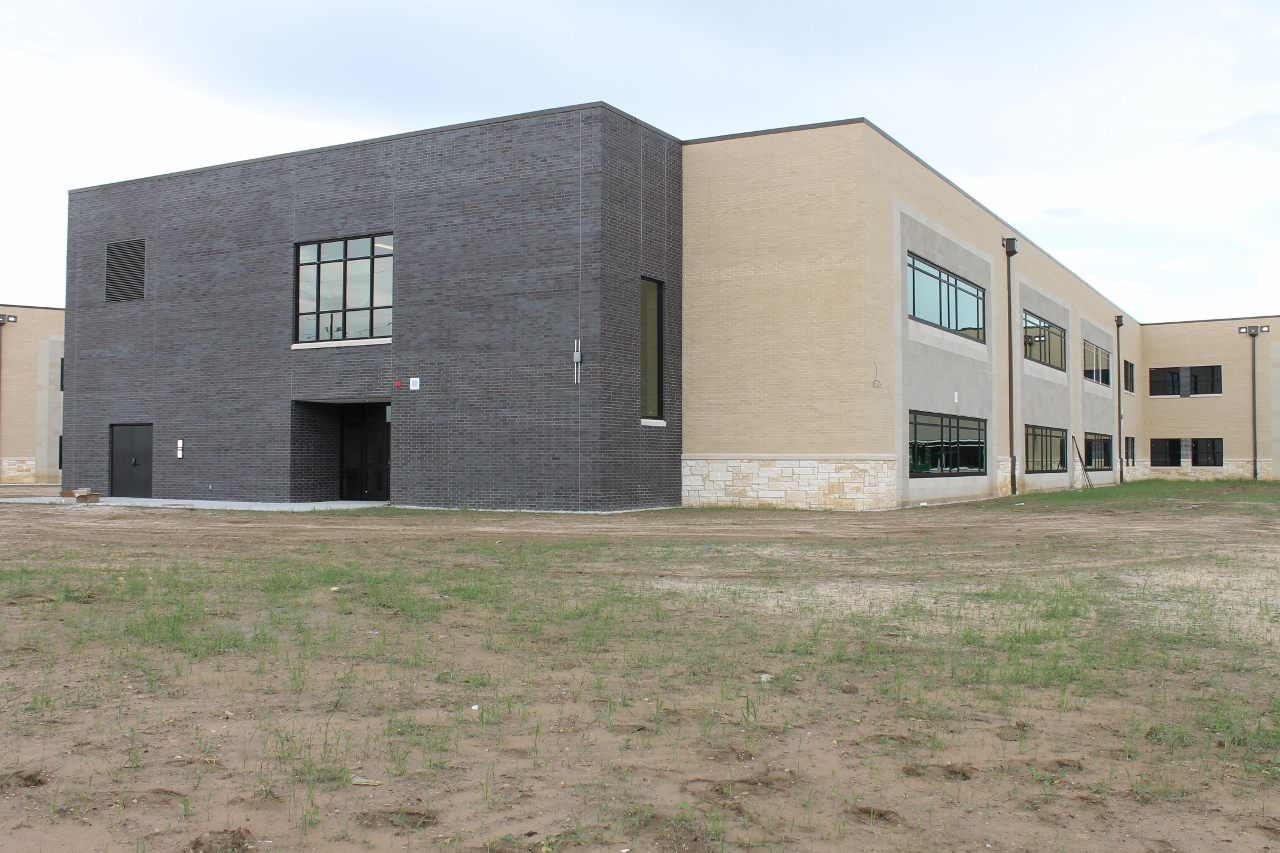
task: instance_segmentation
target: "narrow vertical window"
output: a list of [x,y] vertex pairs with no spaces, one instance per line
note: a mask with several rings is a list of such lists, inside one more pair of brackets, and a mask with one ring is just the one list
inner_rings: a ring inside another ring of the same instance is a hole
[[1124,439],[1126,465],[1132,468],[1136,463],[1136,437],[1129,436]]
[[641,379],[641,418],[660,419],[663,415],[662,402],[662,322],[663,312],[661,283],[647,279],[641,279],[641,315],[640,344]]
[[1131,362],[1125,359],[1124,364],[1124,391],[1131,393],[1135,393],[1135,365]]

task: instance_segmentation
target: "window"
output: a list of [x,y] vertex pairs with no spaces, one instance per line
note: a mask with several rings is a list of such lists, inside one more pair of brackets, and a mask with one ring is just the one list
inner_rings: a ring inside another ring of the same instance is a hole
[[58,461],[57,466],[60,471],[63,467],[63,435],[58,435]]
[[662,342],[663,295],[661,282],[642,278],[640,297],[640,362],[641,418],[662,419]]
[[1194,366],[1190,368],[1190,395],[1209,394],[1222,394],[1222,374],[1220,365],[1212,366]]
[[65,391],[65,357],[60,358],[60,362],[59,391]]
[[1066,367],[1065,351],[1065,330],[1060,327],[1024,310],[1024,355],[1028,359],[1065,371]]
[[1136,464],[1136,437],[1129,436],[1124,438],[1125,444],[1125,456],[1126,464],[1131,467]]
[[986,420],[912,411],[910,412],[909,477],[966,476],[986,474],[985,454]]
[[985,293],[984,289],[913,255],[908,256],[908,273],[910,292],[911,316],[919,321],[946,329],[981,342],[985,342]]
[[1150,376],[1150,396],[1180,396],[1181,391],[1180,374],[1180,368],[1151,368],[1149,372]]
[[108,243],[106,247],[105,282],[105,301],[110,302],[141,300],[145,295],[146,244],[144,239]]
[[1094,344],[1084,340],[1083,346],[1084,366],[1084,375],[1086,379],[1107,386],[1111,386],[1110,369],[1110,353]]
[[1086,432],[1084,451],[1086,468],[1093,471],[1110,470],[1112,466],[1112,436]]
[[1028,425],[1026,429],[1026,458],[1025,467],[1026,473],[1062,472],[1066,470],[1066,450],[1067,432],[1062,429]]
[[302,244],[297,247],[297,299],[298,309],[297,342],[331,341],[390,337],[392,332],[393,260],[394,236],[386,235]]
[[1180,467],[1182,455],[1182,439],[1151,439],[1151,467]]
[[1219,467],[1223,466],[1223,438],[1193,438],[1191,442],[1192,466],[1202,466]]
[[1125,359],[1124,364],[1124,390],[1130,393],[1135,393],[1135,365],[1131,362]]

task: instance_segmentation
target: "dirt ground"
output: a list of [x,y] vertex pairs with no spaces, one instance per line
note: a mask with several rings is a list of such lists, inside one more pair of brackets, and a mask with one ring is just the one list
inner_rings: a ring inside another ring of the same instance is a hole
[[253,513],[0,503],[0,850],[81,851],[401,850],[798,851],[1280,851],[1280,657],[1280,489],[1271,484],[1160,484],[878,513],[680,510],[604,516],[381,510],[323,513]]

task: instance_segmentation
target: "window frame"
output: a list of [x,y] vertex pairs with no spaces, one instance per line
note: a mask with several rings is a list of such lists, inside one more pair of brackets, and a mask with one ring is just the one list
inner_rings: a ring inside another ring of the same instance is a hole
[[[1023,353],[1025,359],[1065,372],[1068,366],[1067,349],[1067,333],[1065,329],[1038,315],[1023,309]],[[1052,347],[1050,340],[1056,336],[1059,340],[1059,351],[1062,357],[1062,364],[1053,364],[1052,359]],[[1043,329],[1044,335],[1043,343],[1030,341],[1026,331],[1031,328]],[[1038,345],[1046,351],[1046,360],[1032,354],[1032,347]]]
[[[664,396],[664,366],[665,287],[662,281],[642,275],[640,293],[639,357],[640,367],[639,384],[640,388],[639,399],[641,420],[661,420],[665,418]],[[646,343],[645,287],[652,285],[656,291],[656,326],[653,337],[653,360],[655,405],[654,410],[646,410],[646,371],[649,366],[646,357]]]
[[[1223,386],[1221,365],[1200,365],[1190,367],[1190,396],[1221,395]],[[1197,375],[1197,371],[1204,371],[1209,370],[1208,386],[1210,390],[1201,390],[1199,386],[1202,380]]]
[[1132,394],[1136,394],[1136,367],[1134,363],[1124,359],[1123,364],[1124,375],[1123,384],[1123,390]]
[[[1084,437],[1084,446],[1085,468],[1089,471],[1106,471],[1113,470],[1113,436],[1108,434],[1085,432]],[[1099,448],[1101,444],[1102,462],[1096,458]]]
[[[1024,427],[1024,473],[1029,474],[1052,473],[1065,473],[1067,469],[1067,443],[1068,433],[1066,429],[1027,424]],[[1059,467],[1054,468],[1040,467],[1033,467],[1033,464],[1039,464],[1046,454],[1033,453],[1033,442],[1049,447],[1047,442],[1056,441],[1061,442],[1059,450]]]
[[[1182,461],[1182,438],[1151,438],[1150,443],[1150,468],[1180,468]],[[1163,443],[1166,451],[1160,454],[1156,453],[1157,442]],[[1168,449],[1176,446],[1177,450],[1176,460],[1168,454]]]
[[[1084,379],[1111,388],[1111,352],[1087,340],[1083,340]],[[1091,376],[1091,372],[1096,375]],[[1093,366],[1091,371],[1091,362]]]
[[[908,479],[987,476],[987,419],[913,410],[909,410],[908,427]],[[916,470],[915,457],[915,447],[920,443],[914,437],[920,418],[938,418],[940,423],[926,425],[937,426],[942,432],[943,437],[937,444],[942,450],[942,459],[953,459],[956,464],[941,470]],[[977,429],[980,435],[981,470],[960,467],[959,463],[962,450],[973,445],[966,445],[959,433],[961,429]]]
[[[299,242],[294,244],[293,317],[293,339],[295,344],[339,344],[349,341],[388,340],[394,338],[395,264],[395,233],[391,231],[380,231],[374,233]],[[369,302],[367,306],[348,307],[348,290],[347,273],[350,260],[369,260]],[[338,264],[342,270],[341,285],[343,305],[341,309],[325,311],[321,309],[321,272],[325,265]],[[378,259],[391,259],[391,296],[388,304],[376,304],[377,263]],[[315,291],[316,299],[315,310],[301,312],[301,280],[303,267],[313,267],[316,272]],[[369,334],[353,337],[347,335],[347,314],[367,311],[369,318]],[[322,315],[340,315],[342,319],[341,337],[321,338],[319,324]],[[337,242],[343,243],[343,254],[341,258],[325,261],[320,258],[320,246]],[[370,253],[367,257],[354,258],[348,257],[349,243],[361,240],[370,240]],[[374,321],[375,313],[381,311],[389,312],[391,329],[387,334],[374,334],[377,327]],[[315,337],[304,338],[301,333],[302,318],[310,316],[316,324]],[[377,254],[377,240],[392,238],[391,252]],[[316,246],[316,261],[302,262],[302,249]]]
[[[985,300],[986,289],[915,253],[908,251],[907,269],[908,273],[908,316],[920,323],[940,329],[986,346],[986,323]],[[971,288],[967,295],[976,298],[978,318],[977,335],[969,334],[944,322],[937,323],[916,315],[916,294],[915,275],[917,262],[928,269],[920,272],[931,278],[935,278],[926,270],[931,270],[937,273],[940,313],[945,311],[947,315],[944,319],[950,323],[952,313],[959,314],[957,294]],[[945,287],[946,291],[945,300],[942,293]]]
[[1125,464],[1129,467],[1134,467],[1136,464],[1136,436],[1126,436],[1124,439],[1124,458]]
[[[1224,440],[1220,438],[1192,438],[1191,443],[1191,463],[1193,467],[1224,467],[1224,455],[1223,448]],[[1211,443],[1208,455],[1208,461],[1201,461],[1204,457],[1202,449],[1204,443]]]

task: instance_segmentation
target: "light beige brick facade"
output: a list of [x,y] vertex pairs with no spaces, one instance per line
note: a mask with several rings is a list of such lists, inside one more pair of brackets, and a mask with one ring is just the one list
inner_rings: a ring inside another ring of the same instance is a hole
[[0,484],[60,483],[58,444],[62,429],[61,361],[63,350],[63,309],[0,305],[0,314],[18,319],[0,327]]
[[[1134,437],[1138,456],[1127,477],[1251,476],[1253,466],[1247,336],[1236,334],[1236,320],[1144,326],[999,218],[866,121],[858,121],[689,142],[684,147],[684,501],[689,504],[769,505],[858,510],[1010,493],[1010,456],[1017,456],[1019,492],[1084,486],[1085,434],[1111,436],[1115,466],[1086,473],[1094,486],[1117,483],[1124,436]],[[911,410],[985,420],[987,474],[958,477],[906,477]],[[907,265],[909,253],[947,269],[985,290],[986,340],[977,341],[911,318]],[[1222,364],[1225,388],[1221,397],[1161,399],[1148,395],[1147,367]],[[1272,387],[1280,385],[1280,356],[1260,339],[1258,413],[1260,476],[1270,476],[1280,433]],[[1152,469],[1151,438],[1222,438],[1226,463],[1216,468]],[[1023,310],[1048,319],[1067,331],[1066,370],[1057,370],[1023,358]],[[1026,426],[1067,430],[1068,463],[1062,473],[1026,474]],[[1085,340],[1110,353],[1110,385],[1086,379],[1082,368]],[[1013,319],[1013,443],[1010,447],[1009,320]],[[1120,391],[1125,360],[1135,363],[1135,393]],[[1009,283],[1003,237],[1019,239]]]

